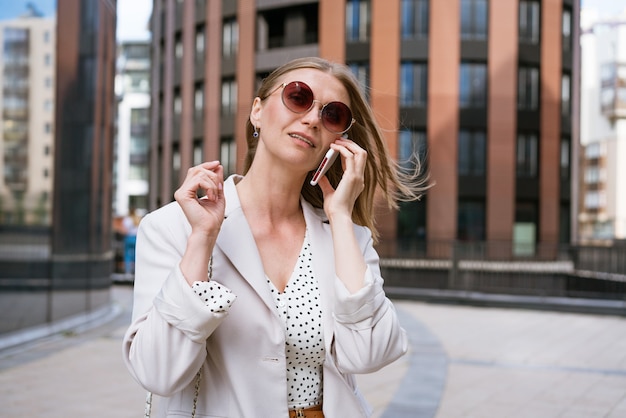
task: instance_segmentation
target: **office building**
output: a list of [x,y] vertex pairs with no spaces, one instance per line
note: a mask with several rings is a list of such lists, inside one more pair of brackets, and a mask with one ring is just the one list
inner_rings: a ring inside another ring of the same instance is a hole
[[626,186],[626,97],[624,93],[626,86],[626,9],[622,14],[617,16],[602,18],[592,11],[583,12],[581,42],[582,65],[581,72],[581,130],[580,137],[582,148],[580,158],[580,175],[579,221],[580,241],[584,243],[609,244],[617,240],[626,240],[626,195],[623,191]]
[[[3,133],[10,132],[9,140],[3,139],[5,149],[3,162],[18,163],[4,167],[5,183],[14,194],[31,192],[30,185],[51,177],[51,188],[47,190],[51,201],[51,215],[46,227],[37,224],[38,217],[29,215],[21,217],[11,216],[12,225],[0,224],[0,304],[3,308],[0,323],[0,334],[34,328],[23,335],[36,336],[44,329],[58,329],[60,323],[80,323],[106,314],[111,309],[110,294],[113,255],[111,249],[111,186],[115,101],[114,97],[116,0],[56,0],[56,25],[43,28],[30,26],[27,33],[16,25],[10,26],[9,37],[4,38],[4,53],[9,52],[9,84],[5,66],[3,92],[9,92],[10,102],[3,101]],[[54,115],[50,122],[50,137],[46,133],[48,115]],[[7,125],[7,116],[13,117],[17,124]],[[42,108],[44,116],[39,116],[31,109]],[[35,187],[50,187],[47,180]],[[48,87],[48,76],[54,77],[53,85]],[[24,128],[29,130],[27,137],[20,136]],[[40,122],[35,125],[29,124],[36,116]],[[41,195],[46,190],[31,188]],[[6,157],[7,144],[12,155]],[[48,177],[41,174],[48,168]]]
[[113,207],[114,215],[121,216],[127,215],[133,209],[143,213],[147,210],[148,182],[149,129],[150,93],[150,43],[134,41],[121,43],[118,47],[117,72],[116,78],[117,116],[116,142],[114,156],[114,184]]
[[12,20],[0,21],[0,44],[2,48],[2,59],[0,63],[0,107],[2,114],[0,121],[0,174],[0,225],[23,226],[50,226],[52,202],[51,196],[54,170],[53,154],[54,146],[54,110],[55,90],[54,86],[55,68],[56,21],[54,17],[45,17],[32,8],[21,16]]
[[415,151],[423,157],[434,186],[422,201],[403,205],[398,213],[381,211],[378,220],[382,234],[381,255],[392,256],[405,246],[426,245],[431,256],[448,256],[454,241],[485,242],[497,257],[526,256],[554,257],[560,244],[569,244],[572,235],[573,199],[572,174],[575,170],[577,134],[574,124],[578,103],[578,0],[316,0],[241,0],[236,2],[217,0],[155,0],[153,9],[152,26],[153,67],[150,206],[151,210],[170,201],[187,168],[203,160],[219,158],[229,173],[241,171],[246,147],[244,126],[259,82],[269,71],[292,58],[315,55],[348,64],[364,84],[393,156],[403,161]]

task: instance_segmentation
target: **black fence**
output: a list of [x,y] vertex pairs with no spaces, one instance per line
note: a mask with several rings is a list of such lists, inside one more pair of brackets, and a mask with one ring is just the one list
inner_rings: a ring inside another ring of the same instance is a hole
[[417,293],[407,289],[422,290],[423,294],[448,293],[473,297],[478,294],[491,295],[509,295],[540,298],[576,298],[626,301],[626,245],[594,246],[542,245],[521,246],[508,242],[399,242],[378,247],[386,286],[400,292]]

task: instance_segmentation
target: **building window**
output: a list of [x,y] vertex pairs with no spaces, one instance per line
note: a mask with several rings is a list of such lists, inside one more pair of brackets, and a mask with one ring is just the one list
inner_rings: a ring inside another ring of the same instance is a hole
[[174,96],[173,103],[173,107],[174,113],[177,117],[178,116],[182,113],[182,100],[180,94],[181,93],[177,91]]
[[570,178],[571,162],[571,141],[569,137],[561,137],[560,158],[560,176],[562,181],[569,182]]
[[462,130],[459,132],[458,145],[458,171],[460,176],[485,176],[486,145],[486,135],[484,131],[472,131]]
[[203,55],[205,50],[205,36],[204,27],[201,26],[196,29],[195,46],[197,55]]
[[464,241],[484,241],[485,237],[485,204],[481,201],[460,199],[458,206],[457,239]]
[[183,55],[183,44],[182,39],[180,35],[177,35],[175,41],[175,56],[177,59],[181,59]]
[[532,67],[520,67],[518,71],[518,110],[537,110],[539,105],[539,69]]
[[230,136],[221,138],[220,145],[220,161],[224,169],[224,176],[226,177],[234,173],[236,169],[236,142],[232,136]]
[[177,143],[172,148],[172,163],[171,182],[173,189],[173,191],[177,189],[179,184],[180,184],[181,158],[180,152]]
[[425,174],[427,162],[427,139],[425,130],[409,129],[404,129],[399,132],[398,160],[401,166],[406,170],[412,173],[416,167],[419,167],[420,174]]
[[461,38],[465,40],[487,40],[487,13],[488,11],[487,0],[461,0]]
[[603,156],[604,154],[601,143],[599,142],[595,142],[590,144],[585,147],[585,157],[588,159],[597,159]]
[[538,167],[538,139],[536,134],[532,133],[527,133],[525,134],[518,134],[517,140],[516,171],[518,178],[533,178],[537,177]]
[[204,105],[204,88],[203,84],[199,84],[195,86],[194,99],[194,105],[196,113],[200,113],[203,111]]
[[223,57],[230,57],[234,56],[237,52],[238,48],[238,22],[234,19],[230,19],[223,22],[223,38],[222,53]]
[[281,7],[265,10],[257,16],[257,51],[263,51],[270,49],[300,46],[314,44],[318,43],[318,10],[319,8],[317,3],[308,3],[310,4],[296,5],[289,7]]
[[370,38],[371,16],[371,7],[370,0],[347,0],[346,7],[346,42],[367,42]]
[[585,169],[585,170],[584,178],[585,184],[592,185],[590,184],[595,184],[599,183],[601,179],[600,168],[597,166],[590,166]]
[[606,195],[604,191],[598,190],[592,190],[586,192],[584,200],[584,204],[586,209],[595,210],[605,207],[606,203]]
[[349,62],[347,64],[359,82],[363,92],[369,98],[370,74],[370,69],[369,62]]
[[402,62],[400,70],[400,105],[407,107],[425,107],[427,102],[427,64],[423,63],[409,62]]
[[562,49],[565,51],[572,51],[572,14],[570,9],[564,7],[562,17]]
[[463,108],[484,108],[486,104],[487,89],[486,76],[486,65],[482,63],[461,63],[460,74],[460,106]]
[[605,116],[612,118],[616,117],[623,113],[626,109],[626,64],[617,62],[608,62],[601,65],[601,76],[600,99],[601,109]]
[[428,36],[429,26],[429,5],[428,0],[402,0],[401,7],[401,29],[402,39],[414,39],[425,38]]
[[519,10],[519,36],[520,42],[535,44],[539,44],[540,32],[540,6],[539,1],[521,0]]
[[193,165],[195,166],[201,164],[203,161],[203,151],[202,142],[200,141],[195,141],[193,147]]
[[571,112],[571,82],[569,74],[562,74],[561,93],[561,114],[565,117],[569,117]]
[[223,116],[228,115],[233,115],[236,113],[237,101],[237,85],[235,80],[232,79],[228,80],[224,80],[222,83],[222,101],[221,110]]
[[44,55],[44,62],[45,66],[50,66],[52,63],[52,58],[51,54],[48,54],[48,53]]
[[129,172],[128,176],[129,180],[148,180],[148,168],[147,164],[141,163],[131,163],[129,166]]
[[513,254],[520,257],[531,256],[536,252],[537,211],[536,204],[530,201],[524,202],[522,201],[517,203],[515,211],[515,220],[513,232]]

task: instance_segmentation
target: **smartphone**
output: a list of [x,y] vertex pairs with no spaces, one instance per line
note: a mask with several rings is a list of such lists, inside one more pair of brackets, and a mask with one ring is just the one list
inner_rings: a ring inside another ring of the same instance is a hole
[[313,186],[317,185],[318,182],[322,175],[324,175],[327,171],[330,168],[337,158],[340,152],[333,150],[331,147],[322,160],[318,168],[314,174],[310,183]]

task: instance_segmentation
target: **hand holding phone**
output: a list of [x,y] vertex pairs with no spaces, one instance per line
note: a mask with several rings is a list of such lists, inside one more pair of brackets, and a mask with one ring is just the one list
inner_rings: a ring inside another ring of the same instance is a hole
[[317,185],[318,182],[322,175],[324,175],[336,160],[340,152],[333,150],[331,147],[322,160],[318,168],[314,174],[310,183],[313,186]]

